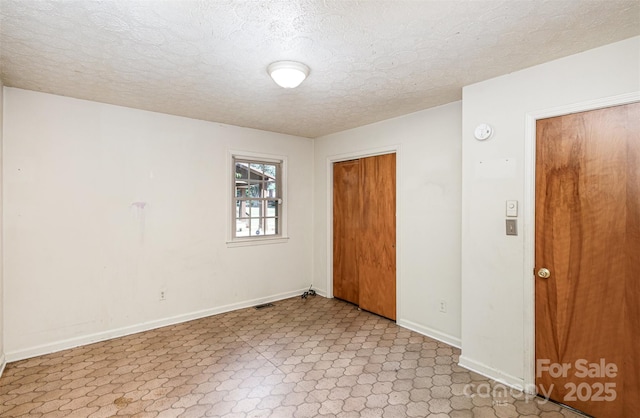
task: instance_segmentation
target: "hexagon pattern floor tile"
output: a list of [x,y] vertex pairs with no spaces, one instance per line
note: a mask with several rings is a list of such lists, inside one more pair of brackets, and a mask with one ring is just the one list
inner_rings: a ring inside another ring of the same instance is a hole
[[307,299],[294,298],[277,302],[274,307],[258,310],[249,308],[8,364],[0,382],[0,417],[231,417],[236,418],[283,417],[354,417],[534,417],[558,418],[579,416],[556,405],[529,398],[517,392],[500,390],[499,384],[458,366],[459,350],[398,326],[392,322],[340,301],[317,296]]

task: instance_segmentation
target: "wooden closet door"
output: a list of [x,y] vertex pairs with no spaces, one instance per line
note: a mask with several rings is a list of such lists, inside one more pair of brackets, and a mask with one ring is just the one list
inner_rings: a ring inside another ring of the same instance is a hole
[[366,310],[394,320],[396,319],[396,160],[396,154],[387,154],[378,156],[360,159],[360,191],[359,195],[360,215],[360,229],[357,261],[359,278],[359,306]]
[[357,249],[360,224],[359,223],[360,214],[359,212],[360,168],[358,160],[353,160],[333,164],[333,289],[334,297],[348,301],[355,304],[359,304],[359,287],[357,257]]

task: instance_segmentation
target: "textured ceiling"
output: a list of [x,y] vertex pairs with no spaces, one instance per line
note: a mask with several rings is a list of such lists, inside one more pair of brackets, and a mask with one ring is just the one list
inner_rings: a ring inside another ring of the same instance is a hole
[[[439,1],[423,0],[353,1],[345,0],[213,1],[64,1],[0,0],[0,75],[4,85],[312,138],[458,100],[462,86],[640,34],[640,0],[565,0]],[[266,66],[276,60],[300,60],[312,69],[309,77],[297,90],[280,89],[267,75]]]

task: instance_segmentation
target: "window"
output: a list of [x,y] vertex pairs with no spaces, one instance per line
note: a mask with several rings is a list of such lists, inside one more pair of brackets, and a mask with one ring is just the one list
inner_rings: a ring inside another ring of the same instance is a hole
[[283,189],[282,184],[283,174],[283,160],[275,160],[232,155],[233,177],[232,222],[232,240],[251,240],[261,238],[278,238],[283,236]]

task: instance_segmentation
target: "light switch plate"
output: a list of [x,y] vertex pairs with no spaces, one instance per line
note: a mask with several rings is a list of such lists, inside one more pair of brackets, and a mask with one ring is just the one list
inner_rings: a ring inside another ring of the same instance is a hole
[[517,220],[515,219],[506,219],[506,235],[518,236],[517,229]]
[[518,215],[518,201],[516,200],[507,200],[506,203],[506,216],[509,217],[517,217]]

